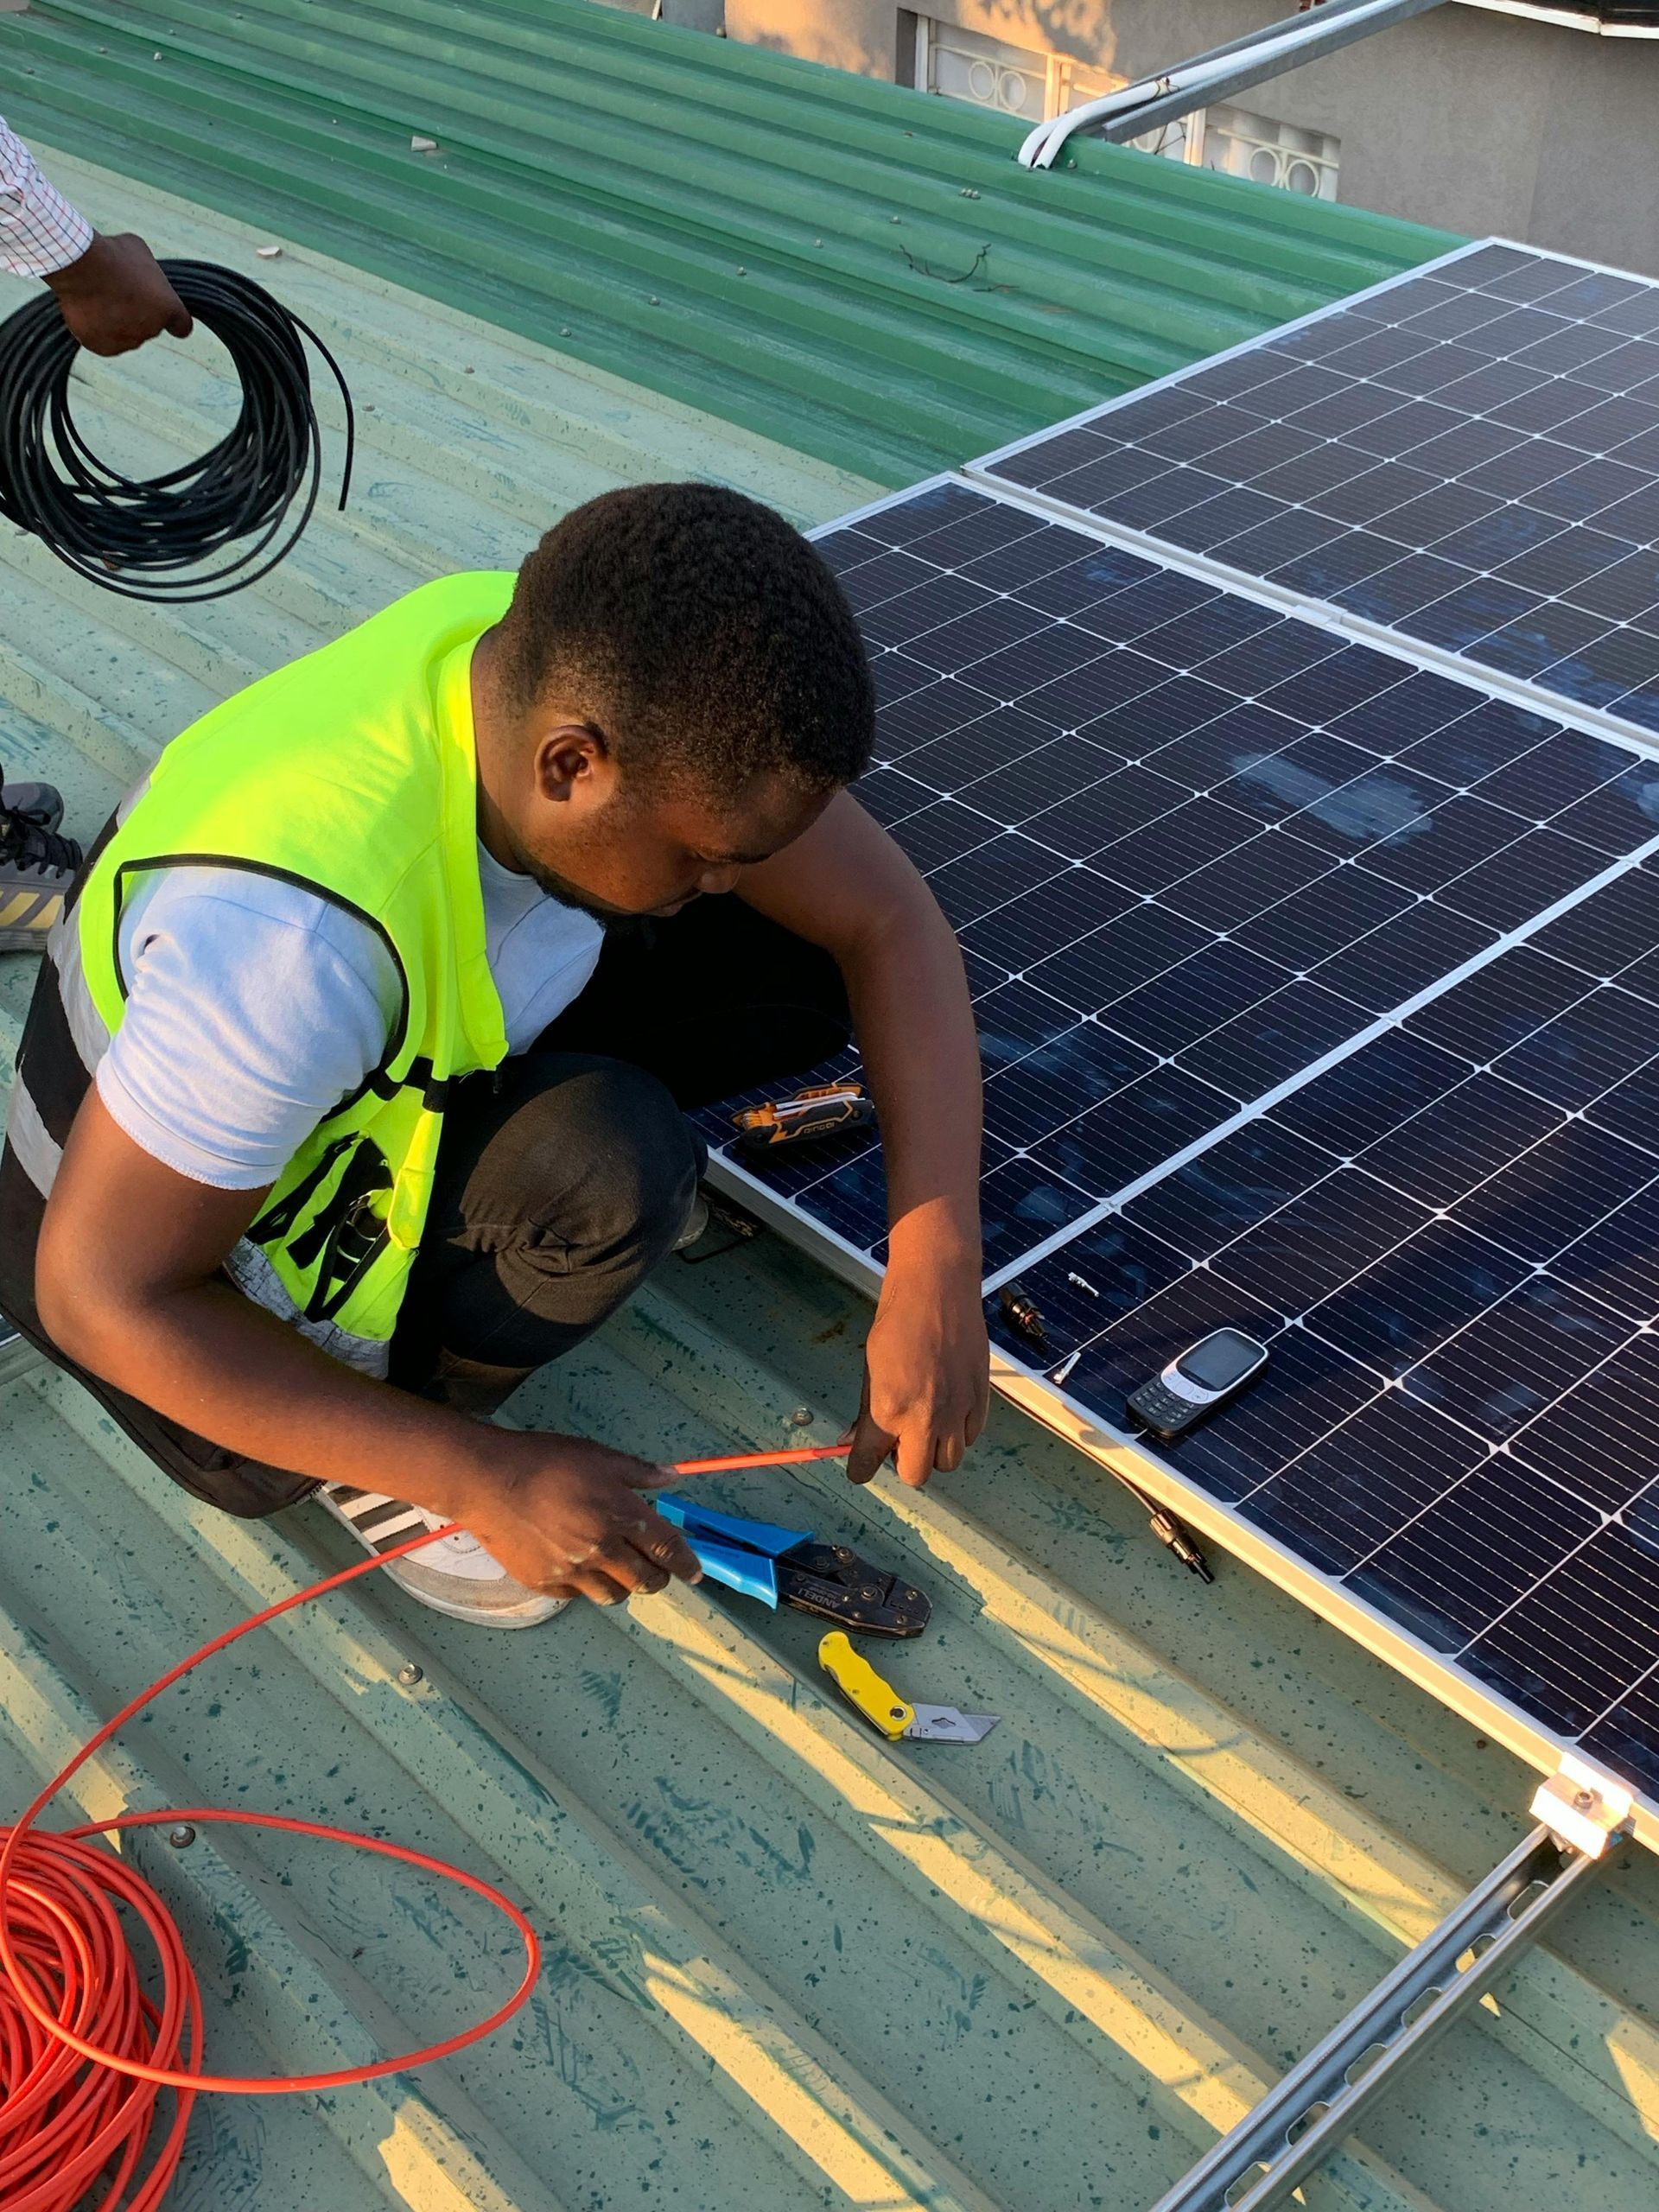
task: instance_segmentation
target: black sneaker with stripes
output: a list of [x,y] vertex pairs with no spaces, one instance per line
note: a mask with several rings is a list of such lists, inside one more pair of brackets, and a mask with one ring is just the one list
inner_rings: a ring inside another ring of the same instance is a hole
[[81,849],[76,842],[60,834],[56,825],[61,817],[61,800],[49,785],[0,785],[0,952],[44,950],[48,933],[59,916],[82,861]]

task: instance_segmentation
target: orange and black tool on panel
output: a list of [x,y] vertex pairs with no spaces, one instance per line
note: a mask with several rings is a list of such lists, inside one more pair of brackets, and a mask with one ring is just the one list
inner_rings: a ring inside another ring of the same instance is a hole
[[874,1127],[875,1108],[859,1082],[844,1081],[807,1088],[733,1114],[740,1151],[749,1158],[761,1158],[797,1146],[851,1135]]

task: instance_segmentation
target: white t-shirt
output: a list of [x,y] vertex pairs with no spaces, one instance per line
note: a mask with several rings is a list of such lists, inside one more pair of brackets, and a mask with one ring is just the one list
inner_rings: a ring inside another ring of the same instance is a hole
[[[148,1154],[194,1181],[225,1189],[260,1189],[271,1182],[317,1124],[379,1064],[402,995],[393,963],[377,933],[328,900],[270,876],[240,869],[185,868],[155,871],[135,886],[123,909],[118,953],[128,1000],[121,1024],[96,1073],[99,1093],[111,1117]],[[509,1052],[523,1052],[585,986],[597,963],[603,931],[591,917],[543,893],[532,879],[505,868],[479,846],[488,963],[503,1007]]]

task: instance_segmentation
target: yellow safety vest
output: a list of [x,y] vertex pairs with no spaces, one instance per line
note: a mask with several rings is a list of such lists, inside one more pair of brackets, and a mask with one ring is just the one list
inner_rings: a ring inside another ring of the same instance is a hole
[[474,645],[506,609],[512,576],[483,571],[456,575],[421,588],[342,638],[236,694],[175,740],[90,870],[67,925],[76,931],[81,982],[109,1035],[118,1028],[125,1004],[117,953],[119,917],[129,887],[150,870],[194,866],[256,870],[313,890],[370,925],[388,946],[404,995],[379,1066],[320,1124],[285,1166],[229,1268],[242,1287],[354,1363],[380,1373],[427,1217],[448,1091],[456,1077],[498,1065],[506,1052],[502,1009],[488,965],[477,848],[475,747],[469,681]]

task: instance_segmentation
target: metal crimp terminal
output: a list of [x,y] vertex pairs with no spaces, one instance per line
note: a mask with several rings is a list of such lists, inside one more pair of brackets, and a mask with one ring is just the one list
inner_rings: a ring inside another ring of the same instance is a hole
[[1571,1753],[1563,1755],[1558,1770],[1540,1786],[1533,1801],[1530,1813],[1562,1844],[1588,1857],[1598,1858],[1628,1834],[1634,1794],[1610,1776]]

